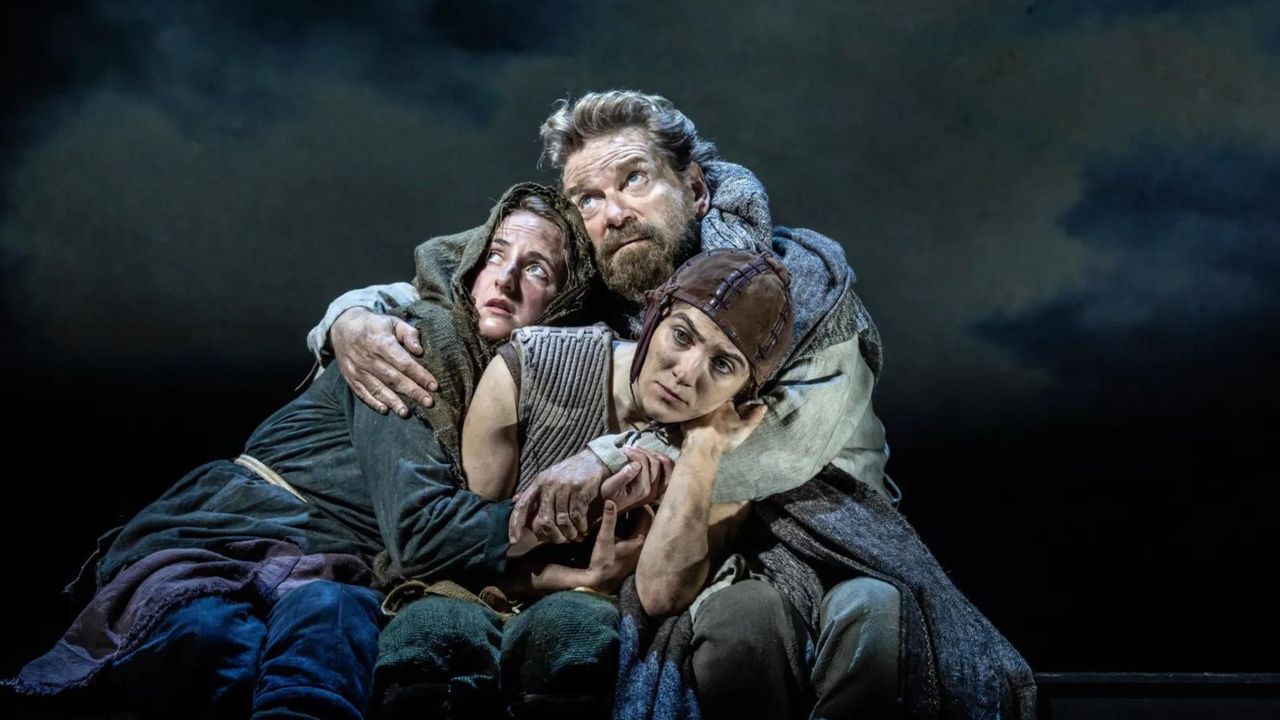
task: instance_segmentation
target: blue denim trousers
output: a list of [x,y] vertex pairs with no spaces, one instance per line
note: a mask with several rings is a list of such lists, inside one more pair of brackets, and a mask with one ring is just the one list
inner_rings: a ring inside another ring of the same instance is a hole
[[113,662],[106,675],[107,688],[114,701],[145,717],[268,718],[292,719],[315,718],[360,720],[372,693],[372,671],[376,659],[380,595],[366,588],[318,580],[288,591],[269,610],[249,600],[224,597],[205,597],[189,601],[164,617],[141,645]]

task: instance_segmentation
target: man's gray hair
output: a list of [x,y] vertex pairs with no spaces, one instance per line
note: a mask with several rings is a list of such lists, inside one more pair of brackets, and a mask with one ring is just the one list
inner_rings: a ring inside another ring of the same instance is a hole
[[655,149],[666,157],[676,171],[683,172],[693,160],[701,164],[717,159],[718,155],[713,143],[699,137],[693,122],[664,97],[627,90],[612,90],[607,92],[589,93],[574,101],[567,98],[557,102],[556,108],[539,129],[543,147],[542,159],[554,168],[563,169],[569,155],[581,147],[585,141],[630,127],[637,127],[646,131]]

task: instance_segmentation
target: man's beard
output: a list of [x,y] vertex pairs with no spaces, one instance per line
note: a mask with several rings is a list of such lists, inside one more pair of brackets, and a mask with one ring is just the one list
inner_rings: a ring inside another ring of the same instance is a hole
[[[606,230],[600,257],[600,270],[602,278],[611,292],[635,303],[645,303],[647,292],[658,287],[673,274],[678,265],[696,253],[699,248],[699,221],[691,211],[682,227],[673,223],[665,228],[653,223],[632,222],[621,228]],[[634,239],[648,237],[649,241],[640,244],[618,257],[619,251]]]

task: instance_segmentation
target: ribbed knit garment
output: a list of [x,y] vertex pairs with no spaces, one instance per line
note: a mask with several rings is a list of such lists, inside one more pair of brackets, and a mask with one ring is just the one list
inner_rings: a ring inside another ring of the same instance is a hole
[[516,331],[509,346],[499,353],[506,361],[519,390],[517,413],[521,448],[516,493],[523,491],[538,473],[583,450],[589,441],[608,432],[610,384],[613,333],[603,325],[574,328],[526,327]]

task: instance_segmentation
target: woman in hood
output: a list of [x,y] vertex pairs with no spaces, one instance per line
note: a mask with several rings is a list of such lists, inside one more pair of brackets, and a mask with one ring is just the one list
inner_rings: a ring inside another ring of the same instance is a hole
[[456,464],[461,411],[479,373],[512,330],[528,323],[571,323],[597,282],[590,245],[577,212],[552,189],[523,183],[506,192],[482,227],[429,242],[418,250],[418,287],[423,298],[401,314],[419,330],[425,364],[446,369],[432,408],[415,407],[416,419],[379,415],[357,399],[337,372],[323,372],[306,391],[265,420],[251,435],[238,459],[215,461],[194,470],[122,527],[107,534],[75,585],[94,591],[87,607],[59,643],[5,684],[22,697],[61,696],[96,707],[121,706],[147,716],[362,717],[369,699],[378,628],[378,594],[369,588],[371,559],[383,552],[388,576],[454,575],[497,578],[507,572],[509,502],[494,502],[465,491]]

